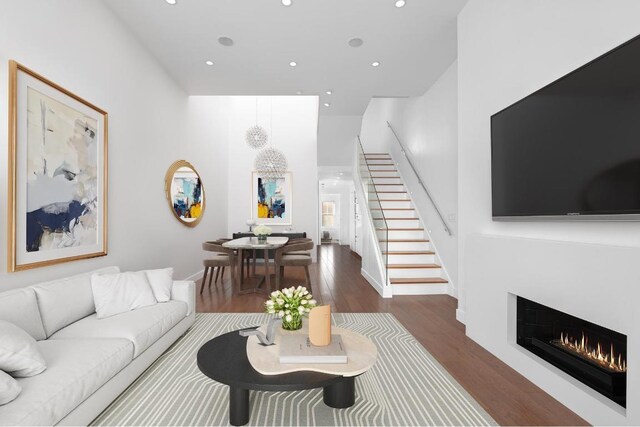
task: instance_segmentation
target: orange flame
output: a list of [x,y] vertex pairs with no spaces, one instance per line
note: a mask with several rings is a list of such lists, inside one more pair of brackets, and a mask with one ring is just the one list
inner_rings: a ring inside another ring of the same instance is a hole
[[614,372],[627,372],[626,360],[622,359],[622,353],[615,354],[613,343],[610,347],[609,352],[603,352],[602,347],[600,342],[597,343],[595,349],[588,344],[588,339],[583,332],[580,340],[574,338],[565,333],[561,333],[560,339],[551,342],[567,350]]

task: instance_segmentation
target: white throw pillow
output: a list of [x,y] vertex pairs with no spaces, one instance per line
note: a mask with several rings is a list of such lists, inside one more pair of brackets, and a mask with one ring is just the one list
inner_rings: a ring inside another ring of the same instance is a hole
[[36,340],[26,332],[17,326],[4,320],[0,320],[0,370],[10,374],[14,377],[28,377],[36,375],[40,373],[46,369],[46,364],[36,345]]
[[0,370],[0,405],[6,404],[12,401],[19,395],[21,391],[21,387],[15,379],[3,371]]
[[166,302],[170,300],[171,296],[171,291],[173,283],[173,268],[166,268],[164,269],[146,270],[145,272],[150,285],[157,302]]
[[95,274],[91,276],[91,284],[97,316],[97,318],[104,318],[158,303],[157,302],[147,279],[145,272],[129,272],[114,274]]

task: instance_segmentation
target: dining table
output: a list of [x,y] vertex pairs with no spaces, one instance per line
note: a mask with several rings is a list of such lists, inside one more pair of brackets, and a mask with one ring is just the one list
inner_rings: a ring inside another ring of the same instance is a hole
[[[269,250],[277,249],[286,245],[289,240],[289,237],[267,237],[266,241],[261,241],[256,237],[244,237],[224,242],[223,246],[237,251],[237,268],[238,286],[236,290],[236,294],[260,293],[271,293],[271,275],[269,271]],[[244,289],[242,281],[243,257],[243,250],[259,251],[263,249],[264,259],[264,275],[255,287]],[[263,283],[266,286],[262,287]]]

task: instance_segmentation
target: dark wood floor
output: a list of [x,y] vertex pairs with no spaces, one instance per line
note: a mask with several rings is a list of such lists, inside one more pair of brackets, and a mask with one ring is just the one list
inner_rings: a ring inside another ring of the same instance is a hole
[[[448,296],[401,296],[390,299],[382,299],[360,274],[360,258],[346,247],[333,244],[320,246],[318,250],[318,263],[313,265],[311,271],[312,291],[319,304],[331,304],[333,312],[388,312],[393,314],[413,335],[484,408],[500,425],[588,425],[585,421],[467,337],[463,325],[455,320],[456,300]],[[266,296],[253,294],[233,296],[229,277],[225,273],[225,281],[223,285],[214,286],[197,297],[197,312],[260,312]],[[304,283],[304,274],[302,268],[293,268],[286,271],[284,284],[290,286]]]

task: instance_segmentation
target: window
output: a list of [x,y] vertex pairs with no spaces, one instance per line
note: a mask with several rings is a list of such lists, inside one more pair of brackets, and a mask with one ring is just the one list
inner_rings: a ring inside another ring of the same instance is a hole
[[335,202],[329,201],[327,202],[322,202],[322,227],[330,228],[334,226],[335,212]]

